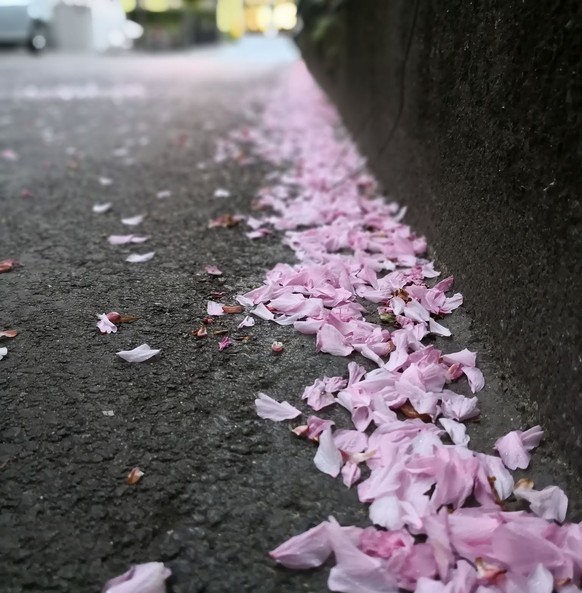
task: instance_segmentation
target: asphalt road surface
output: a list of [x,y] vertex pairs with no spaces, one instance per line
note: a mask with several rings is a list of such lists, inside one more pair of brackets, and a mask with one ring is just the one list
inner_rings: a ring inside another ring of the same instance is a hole
[[[226,212],[246,213],[268,170],[260,163],[247,167],[212,161],[217,140],[259,112],[262,98],[296,59],[290,43],[264,40],[233,47],[180,55],[88,57],[49,55],[36,59],[17,53],[0,55],[0,151],[14,151],[19,159],[0,158],[0,259],[17,258],[24,266],[0,277],[0,329],[17,328],[18,338],[0,343],[10,351],[0,364],[0,593],[86,593],[99,591],[103,582],[135,563],[160,560],[172,568],[171,590],[175,593],[290,593],[326,591],[326,570],[298,573],[277,568],[266,553],[277,544],[333,515],[342,523],[366,525],[367,513],[351,491],[313,468],[313,449],[296,440],[286,427],[258,419],[252,404],[258,390],[293,401],[318,376],[344,374],[345,360],[314,353],[313,340],[288,328],[262,322],[247,331],[252,339],[219,353],[217,335],[198,341],[191,334],[206,314],[206,303],[212,291],[226,291],[227,299],[261,284],[265,269],[293,258],[275,235],[254,243],[246,238],[243,229],[207,229],[208,220]],[[461,348],[477,349],[489,384],[480,397],[486,426],[473,428],[473,442],[489,448],[494,439],[519,425],[523,411],[509,405],[511,388],[472,332],[468,311],[452,315],[450,325]],[[109,246],[107,235],[128,233],[118,219],[137,214],[147,215],[138,232],[152,237],[143,251],[156,250],[155,259],[145,264],[127,264],[123,257],[133,249]],[[539,487],[556,482],[573,492],[555,454],[547,447],[536,455]],[[97,334],[96,314],[113,310],[139,318],[111,337]],[[114,354],[145,342],[163,351],[153,362],[129,365]],[[137,485],[127,485],[125,476],[136,465],[146,473]],[[276,339],[286,342],[285,356],[273,356],[269,345]],[[93,203],[113,202],[112,211],[99,215],[92,213]],[[219,265],[225,275],[214,279],[203,270],[209,264]],[[212,198],[217,187],[232,192],[227,202]],[[233,329],[239,319],[222,318],[217,327]],[[167,200],[156,197],[159,191],[172,192]],[[100,176],[113,181],[102,186]]]

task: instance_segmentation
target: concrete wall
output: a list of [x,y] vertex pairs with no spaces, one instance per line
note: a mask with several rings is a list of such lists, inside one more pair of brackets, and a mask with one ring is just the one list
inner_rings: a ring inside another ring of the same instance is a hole
[[535,0],[470,1],[466,0],[348,0],[332,2],[301,2],[306,25],[299,39],[308,65],[339,106],[348,125],[390,195],[409,205],[408,221],[427,236],[439,263],[454,274],[477,326],[522,393],[532,419],[541,421],[571,454],[582,471],[582,398],[580,391],[582,294],[580,257],[582,252],[581,212],[582,46],[581,6],[579,1]]

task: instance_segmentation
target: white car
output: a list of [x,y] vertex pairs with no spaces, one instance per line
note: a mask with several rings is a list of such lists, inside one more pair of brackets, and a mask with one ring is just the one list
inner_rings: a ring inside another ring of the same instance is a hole
[[32,51],[40,51],[46,47],[48,40],[50,25],[57,0],[0,0],[0,44],[7,45],[25,45]]
[[127,19],[120,0],[0,0],[0,44],[27,46],[32,52],[38,52],[44,49],[49,43],[56,48],[68,51],[93,51],[102,52],[111,49],[127,49],[133,46],[133,41],[142,35],[143,31],[141,26]]

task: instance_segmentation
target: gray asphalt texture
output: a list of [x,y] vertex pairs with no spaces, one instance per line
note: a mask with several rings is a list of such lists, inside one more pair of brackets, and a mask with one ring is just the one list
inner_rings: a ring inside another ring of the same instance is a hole
[[[199,327],[211,291],[226,291],[225,303],[234,302],[235,295],[261,285],[265,269],[293,257],[275,235],[253,243],[244,236],[244,228],[207,229],[209,219],[228,212],[246,213],[269,168],[260,162],[246,167],[212,161],[216,140],[260,110],[260,100],[290,65],[289,49],[279,42],[265,42],[238,53],[235,49],[209,50],[185,55],[88,57],[46,56],[37,60],[18,53],[0,55],[0,151],[11,148],[21,156],[16,163],[0,159],[0,259],[15,258],[24,266],[0,277],[0,329],[16,328],[21,335],[1,343],[10,350],[0,367],[0,593],[86,593],[99,591],[102,583],[134,563],[161,560],[173,570],[169,588],[173,593],[326,592],[327,569],[298,573],[277,568],[266,555],[275,545],[333,515],[342,523],[367,525],[367,512],[352,490],[314,469],[314,448],[290,434],[288,426],[258,419],[253,402],[258,390],[297,405],[303,387],[322,375],[345,374],[346,360],[314,353],[313,338],[261,321],[243,332],[235,330],[241,315],[223,317],[211,328],[228,329],[231,336],[251,335],[251,340],[219,353],[217,335],[198,341],[190,333]],[[450,318],[455,339],[436,342],[445,350],[476,349],[488,383],[481,395],[482,421],[471,426],[474,447],[489,451],[494,440],[512,428],[525,428],[510,383],[483,350],[469,315],[460,310]],[[558,482],[572,495],[577,484],[548,442],[536,453],[533,473],[538,487]],[[105,237],[130,232],[119,223],[120,216],[147,214],[137,232],[152,236],[146,245],[111,247]],[[122,326],[116,335],[102,336],[95,331],[96,314],[112,310],[137,316],[139,320]],[[146,342],[163,352],[144,364],[127,364],[114,354]],[[127,253],[156,250],[155,259],[142,265],[125,263]],[[126,485],[127,472],[136,465],[146,473],[137,486]],[[112,211],[98,216],[90,211],[94,202],[113,202]],[[208,263],[220,266],[225,276],[212,279],[203,270]],[[232,191],[229,200],[211,197],[219,186]],[[285,342],[281,356],[270,352],[273,339]],[[572,500],[572,517],[581,518],[579,500]],[[347,418],[338,410],[331,415],[347,428]],[[167,201],[155,197],[161,189],[173,192]],[[100,186],[99,175],[113,179],[111,187]]]

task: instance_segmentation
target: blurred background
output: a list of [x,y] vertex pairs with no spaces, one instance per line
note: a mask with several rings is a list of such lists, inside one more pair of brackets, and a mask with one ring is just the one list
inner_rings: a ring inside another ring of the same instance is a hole
[[108,52],[129,50],[133,48],[149,51],[164,51],[180,49],[232,39],[239,39],[246,33],[268,36],[291,33],[297,26],[297,8],[294,0],[0,0],[0,48],[27,48],[30,52],[39,54],[47,50],[71,52]]

